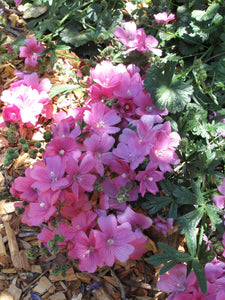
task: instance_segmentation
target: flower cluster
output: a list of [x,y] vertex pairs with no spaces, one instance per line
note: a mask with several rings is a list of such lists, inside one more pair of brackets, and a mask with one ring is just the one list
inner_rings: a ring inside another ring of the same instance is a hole
[[[42,160],[36,161],[32,168],[26,170],[25,177],[17,177],[11,188],[11,193],[24,201],[24,213],[21,221],[31,226],[42,226],[43,223],[47,224],[38,235],[39,239],[48,247],[55,234],[63,235],[65,239],[59,242],[61,249],[69,249],[68,255],[79,260],[79,270],[93,272],[104,264],[111,266],[116,260],[124,262],[130,258],[137,259],[148,250],[144,247],[149,241],[142,231],[152,225],[152,219],[134,211],[131,204],[140,196],[144,197],[147,192],[155,195],[159,190],[156,183],[164,179],[164,173],[172,170],[171,166],[179,162],[175,149],[180,141],[180,137],[176,132],[172,132],[170,122],[163,123],[162,116],[167,114],[167,110],[161,111],[154,106],[150,94],[145,91],[139,68],[133,65],[125,66],[121,64],[115,66],[109,61],[104,61],[89,72],[93,81],[88,90],[89,97],[84,106],[69,110],[67,115],[63,112],[54,115],[55,122],[52,126],[53,138],[48,144]],[[13,84],[12,89],[25,85],[31,75],[25,76]],[[38,92],[42,92],[44,87],[35,86]],[[43,101],[38,103],[44,104],[47,102]]]
[[146,36],[146,34],[143,28],[136,29],[138,28],[134,22],[124,22],[123,27],[117,26],[115,27],[114,34],[122,44],[123,44],[128,48],[128,52],[131,52],[135,50],[142,52],[148,51],[147,52],[153,53],[158,56],[162,56],[162,50],[161,50],[157,48],[158,44],[158,41],[154,36],[150,35]]
[[48,103],[52,100],[48,97],[48,92],[50,91],[51,85],[50,81],[47,77],[39,82],[39,78],[37,73],[20,72],[14,72],[19,78],[11,84],[10,88],[2,92],[1,100],[8,104],[3,110],[3,118],[6,124],[8,123],[17,122],[22,126],[26,123],[26,125],[31,127],[36,125],[40,114],[45,116],[47,118],[52,118],[53,109],[52,105]]
[[224,286],[225,282],[225,263],[216,259],[213,260],[213,261],[205,265],[205,270],[207,285],[207,294],[205,295],[201,292],[195,275],[192,270],[187,277],[187,266],[184,264],[179,264],[174,267],[166,274],[161,275],[158,282],[157,287],[162,291],[171,293],[167,299],[170,300],[178,300],[182,299],[187,300],[204,299],[221,300],[225,299],[225,290]]

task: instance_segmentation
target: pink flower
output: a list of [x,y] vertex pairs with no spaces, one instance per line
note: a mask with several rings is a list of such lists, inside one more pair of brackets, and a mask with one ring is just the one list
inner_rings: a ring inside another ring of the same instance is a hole
[[94,184],[96,180],[96,176],[92,174],[88,174],[93,168],[95,165],[95,163],[90,155],[86,155],[82,160],[79,166],[78,162],[73,159],[72,157],[68,157],[66,165],[66,171],[68,175],[68,179],[71,185],[72,190],[74,194],[78,197],[78,196],[80,189],[87,192],[92,192],[94,189]]
[[43,107],[43,104],[39,102],[41,101],[40,95],[37,90],[31,88],[24,85],[22,85],[11,89],[10,89],[3,91],[1,99],[4,102],[14,105],[19,109],[22,122],[30,124],[32,126],[36,125],[38,118],[42,111]]
[[118,222],[121,224],[125,223],[126,222],[130,223],[133,229],[141,228],[144,229],[151,227],[152,223],[152,219],[140,213],[137,213],[133,211],[128,205],[124,212],[120,213],[118,213],[117,218]]
[[96,271],[97,266],[102,267],[103,265],[103,261],[100,255],[100,253],[99,249],[96,249],[95,230],[91,230],[91,231],[88,238],[84,231],[79,231],[76,236],[75,247],[71,250],[68,253],[68,255],[73,257],[77,259],[80,259],[79,268],[82,271],[86,271],[90,273],[92,273]]
[[136,239],[133,241],[129,243],[133,246],[134,246],[135,250],[134,251],[130,256],[129,258],[132,259],[136,260],[140,258],[141,258],[142,255],[148,251],[148,249],[143,247],[149,243],[148,237],[143,234],[140,229],[136,229],[134,233],[135,233]]
[[146,190],[155,195],[159,190],[157,184],[156,186],[156,182],[160,181],[164,179],[163,172],[157,171],[156,172],[156,168],[152,168],[151,165],[151,163],[149,163],[146,168],[145,171],[139,171],[135,179],[140,182],[140,192],[142,196],[143,197],[144,197]]
[[218,191],[223,195],[218,195],[213,197],[213,200],[216,206],[221,209],[224,209],[225,205],[225,179],[223,179],[222,182],[222,184],[218,186],[217,187]]
[[161,13],[155,14],[153,15],[156,22],[159,22],[163,24],[164,25],[171,21],[172,20],[176,19],[175,18],[175,15],[172,13],[168,16],[167,12],[163,12]]
[[78,196],[78,197],[73,193],[65,190],[65,191],[61,193],[61,197],[59,200],[61,203],[61,208],[60,212],[65,218],[69,219],[74,217],[83,211],[85,212],[89,211],[92,207],[91,203],[88,198],[88,197],[84,192],[80,192]]
[[29,218],[27,221],[26,214],[23,215],[22,220],[23,223],[27,223],[30,226],[39,226],[44,222],[48,221],[49,220],[51,216],[55,214],[57,210],[55,206],[53,204],[53,199],[58,200],[54,198],[56,197],[54,196],[53,198],[53,193],[47,192],[46,193],[42,193],[41,198],[40,196],[38,202],[33,202],[29,204],[28,208],[25,208],[28,210],[27,215]]
[[21,4],[22,0],[14,0],[15,5],[18,6]]
[[134,247],[129,243],[135,240],[135,235],[131,229],[131,225],[127,222],[117,227],[117,221],[115,215],[110,215],[105,217],[103,216],[98,219],[98,224],[101,231],[96,231],[95,237],[96,239],[96,247],[100,252],[104,262],[109,266],[112,266],[116,260],[123,262],[127,261],[134,250]]
[[179,161],[177,154],[175,152],[175,147],[179,146],[180,139],[180,135],[176,132],[171,132],[171,126],[170,122],[165,122],[164,124],[155,126],[153,130],[154,138],[153,148],[151,148],[150,155],[150,160],[152,167],[158,167],[162,170],[160,171],[167,172],[165,171],[171,172],[172,170],[170,164],[177,164]]
[[26,46],[21,46],[20,49],[19,57],[24,58],[25,58],[25,64],[29,66],[35,67],[38,63],[37,59],[41,58],[41,56],[39,56],[40,53],[46,49],[42,46],[41,42],[37,42],[35,37],[33,37],[29,39],[25,39],[25,42]]
[[122,142],[118,144],[117,148],[113,149],[113,151],[112,151],[114,155],[127,162],[130,163],[130,167],[132,171],[133,171],[143,162],[145,157],[145,153],[143,153],[143,147],[134,139],[136,138],[130,138],[127,144],[123,143]]
[[91,230],[96,224],[96,220],[97,214],[94,212],[90,210],[85,212],[83,211],[73,218],[72,219],[72,225],[74,232],[80,231],[80,230],[84,231]]
[[96,134],[92,134],[91,137],[87,138],[84,142],[84,144],[87,150],[87,154],[91,157],[94,164],[93,166],[98,174],[101,176],[105,175],[104,174],[104,164],[108,164],[113,160],[113,156],[111,152],[107,152],[113,147],[115,140],[111,135],[110,137],[107,133],[103,133],[102,137]]
[[13,104],[10,104],[8,105],[4,108],[2,112],[3,118],[5,122],[17,122],[21,120],[20,110],[17,106]]
[[11,188],[10,187],[10,192],[11,194],[19,196],[22,200],[25,200],[29,202],[35,202],[36,199],[37,201],[38,196],[38,192],[33,187],[32,189],[32,185],[35,181],[31,176],[32,169],[28,168],[25,172],[25,177],[17,177],[14,181]]
[[118,85],[121,79],[121,75],[122,77],[120,70],[121,66],[124,70],[125,68],[122,64],[117,66],[115,66],[109,61],[103,61],[95,67],[90,70],[90,74],[93,80],[97,83],[102,87],[106,89],[109,89],[113,88]]
[[136,24],[133,22],[126,22],[123,24],[124,30],[122,27],[118,26],[115,27],[114,34],[118,39],[121,43],[122,43],[127,47],[131,49],[131,51],[132,51],[138,48],[140,50],[138,51],[143,51],[143,47],[145,38],[146,36],[143,30],[144,29],[137,29]]
[[117,132],[120,131],[120,128],[113,126],[121,121],[121,119],[118,115],[117,111],[113,109],[109,109],[105,104],[100,102],[101,103],[96,103],[92,104],[91,109],[92,110],[86,110],[84,114],[84,121],[89,125],[90,125],[94,132],[95,132],[100,135],[104,133],[112,134]]
[[158,231],[162,232],[163,234],[167,234],[167,233],[169,229],[173,229],[174,228],[173,225],[173,218],[167,218],[167,220],[164,219],[158,215],[157,214],[158,218],[154,219],[155,229]]
[[78,147],[78,143],[75,142],[73,138],[69,137],[64,137],[66,138],[55,138],[47,145],[46,150],[46,156],[53,157],[57,156],[61,158],[65,166],[68,158],[71,157],[76,160],[80,157],[81,153],[81,152]]
[[[183,264],[177,264],[176,266],[169,270],[167,274],[160,275],[159,280],[157,284],[157,288],[165,292],[173,293],[174,296],[176,295],[181,297],[176,299],[183,299],[181,295],[186,289],[188,281],[191,279],[190,276],[193,271],[192,271],[188,277],[189,278],[186,278],[187,274],[187,266]],[[173,299],[173,297],[170,297],[170,299]]]
[[158,49],[157,47],[159,42],[158,41],[154,36],[149,35],[149,36],[146,37],[145,42],[145,49],[150,52],[153,52],[155,55],[160,56],[162,55],[162,50]]
[[46,192],[51,189],[53,191],[61,190],[69,185],[69,180],[65,177],[63,177],[65,172],[65,167],[62,162],[62,161],[59,156],[54,156],[56,157],[46,157],[45,160],[45,164],[41,165],[35,164],[30,175],[35,181],[32,185],[32,188],[34,188],[41,192]]

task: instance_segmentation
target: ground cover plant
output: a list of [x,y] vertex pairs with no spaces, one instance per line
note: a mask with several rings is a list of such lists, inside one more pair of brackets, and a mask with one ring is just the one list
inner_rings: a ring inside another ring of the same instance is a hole
[[[53,1],[51,5],[41,1],[34,2],[34,5],[45,4],[47,9],[43,15],[34,18],[26,25],[35,32],[32,36],[15,42],[10,49],[13,55],[17,54],[30,69],[15,72],[17,79],[1,94],[1,100],[4,104],[1,127],[10,144],[3,163],[9,167],[21,153],[29,153],[34,160],[32,168],[27,168],[24,175],[16,178],[10,189],[11,194],[22,201],[16,205],[18,213],[22,214],[22,221],[30,226],[40,226],[38,238],[47,252],[54,254],[65,252],[80,270],[92,273],[105,264],[111,267],[116,261],[125,262],[129,259],[145,257],[148,263],[161,267],[157,288],[169,294],[168,299],[224,299],[225,260],[224,208],[225,204],[224,147],[225,113],[224,109],[225,71],[225,3],[221,1],[159,1],[153,0],[139,3],[126,20],[121,11],[128,3],[121,1],[77,1],[80,3]],[[38,79],[44,73],[46,60],[50,59],[50,65],[66,73],[71,66],[62,63],[57,57],[59,50],[64,50],[64,55],[69,57],[68,46],[83,54],[81,60],[89,66],[74,74],[69,73],[67,84],[53,86],[48,78]],[[177,226],[184,246],[175,248],[159,241],[158,246],[162,251],[154,255],[148,252],[148,228],[153,227],[164,234]],[[69,93],[78,87],[84,92],[84,100],[79,106],[69,98]],[[23,133],[39,130],[41,140],[35,140]],[[64,109],[54,108],[53,103],[56,96],[64,103]],[[82,52],[82,46],[87,44],[88,52]],[[46,132],[43,124],[52,124]],[[77,20],[77,7],[82,13]],[[53,23],[47,24],[49,15]]]

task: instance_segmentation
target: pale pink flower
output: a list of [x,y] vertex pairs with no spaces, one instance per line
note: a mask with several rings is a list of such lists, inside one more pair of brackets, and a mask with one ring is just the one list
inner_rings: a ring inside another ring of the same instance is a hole
[[170,164],[178,164],[179,162],[178,156],[175,151],[175,146],[176,148],[179,144],[181,138],[177,132],[171,132],[171,126],[170,122],[165,122],[164,124],[156,125],[152,132],[154,136],[154,139],[153,146],[150,151],[150,160],[152,167],[159,167],[161,171],[166,172],[166,171],[171,172],[172,170]]
[[48,103],[50,100],[47,94],[50,90],[52,85],[49,79],[47,78],[42,79],[39,83],[39,77],[37,73],[36,72],[30,73],[29,73],[26,71],[21,72],[19,71],[15,71],[14,74],[15,75],[18,77],[10,86],[10,88],[14,88],[18,86],[23,85],[29,86],[33,89],[36,89],[41,95],[42,101],[40,101],[44,104]]
[[[95,67],[90,70],[90,74],[93,80],[101,86],[106,89],[110,89],[118,85],[120,81],[122,76],[120,70],[120,65],[116,66],[113,65],[112,62],[108,61],[103,61]],[[122,68],[126,70],[124,66]]]
[[124,262],[128,260],[130,255],[134,252],[134,247],[130,243],[136,238],[134,233],[131,228],[130,224],[126,222],[121,225],[117,226],[117,220],[114,215],[110,215],[105,217],[103,216],[98,219],[98,224],[101,231],[96,231],[95,235],[96,241],[96,249],[99,250],[104,262],[109,266],[112,266],[116,260],[121,261],[119,262]]
[[169,16],[167,12],[163,12],[161,13],[155,14],[153,15],[156,22],[162,23],[164,25],[171,21],[172,20],[176,19],[175,18],[175,16],[172,12]]
[[146,36],[143,30],[144,29],[137,29],[135,22],[126,22],[122,24],[124,28],[123,28],[119,26],[116,26],[114,31],[114,35],[118,38],[118,40],[122,43],[132,51],[138,48],[140,50],[138,51],[143,51],[144,41]]
[[25,58],[25,64],[29,66],[35,67],[38,63],[37,59],[41,58],[40,53],[45,50],[45,49],[41,43],[42,42],[37,42],[35,37],[31,37],[33,38],[25,39],[25,42],[26,46],[21,46],[20,49],[19,57],[24,58]]
[[43,108],[43,104],[41,102],[42,99],[39,93],[36,89],[31,89],[33,88],[23,85],[17,87],[3,91],[1,99],[2,101],[7,103],[13,105],[17,106],[20,112],[21,119],[22,123],[27,123],[31,126],[35,126],[38,120],[38,118],[41,113]]
[[118,98],[127,99],[131,99],[138,94],[138,93],[142,88],[143,90],[142,80],[139,73],[134,73],[131,77],[130,74],[128,72],[124,72],[119,83],[113,90],[114,97]]
[[153,36],[150,35],[146,37],[145,42],[145,49],[150,52],[154,53],[155,55],[160,56],[162,55],[162,50],[157,48],[157,47],[159,43],[157,39]]
[[117,111],[113,109],[109,109],[105,104],[100,102],[101,103],[93,103],[91,107],[91,110],[86,110],[84,114],[84,121],[90,126],[93,131],[100,135],[104,133],[112,134],[117,132],[121,129],[112,125],[118,124],[121,120],[121,119],[118,115]]

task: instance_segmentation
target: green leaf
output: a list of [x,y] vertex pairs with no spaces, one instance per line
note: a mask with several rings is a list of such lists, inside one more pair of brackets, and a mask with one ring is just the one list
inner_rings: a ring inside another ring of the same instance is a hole
[[193,90],[192,86],[179,80],[176,80],[175,76],[173,76],[174,72],[174,64],[171,65],[171,62],[168,62],[166,65],[164,72],[163,72],[155,65],[152,66],[147,70],[145,82],[144,80],[146,90],[150,93],[154,101],[154,103],[159,109],[163,110],[166,108],[172,113],[181,112],[184,108],[190,101]]
[[165,251],[165,255],[170,255],[171,259],[174,259],[180,262],[186,262],[192,260],[192,258],[188,253],[184,253],[177,250],[169,246],[168,245],[161,242],[158,242],[158,246]]
[[218,215],[214,205],[207,204],[205,207],[205,210],[210,219],[212,225],[210,226],[212,226],[212,230],[215,230],[217,225],[222,224],[223,222],[219,216]]
[[175,260],[173,261],[171,261],[164,265],[160,270],[159,274],[161,275],[167,272],[172,268],[178,264],[180,262]]
[[194,194],[187,188],[183,186],[179,186],[181,187],[177,187],[173,192],[173,194],[177,199],[178,197],[177,202],[182,205],[183,204],[192,204],[194,205],[196,201],[196,198]]
[[150,264],[153,264],[155,266],[160,266],[160,265],[165,263],[166,262],[171,260],[171,256],[167,254],[161,253],[163,254],[157,254],[147,258],[147,262]]
[[196,236],[195,227],[190,227],[189,223],[184,219],[183,222],[183,229],[185,236],[187,244],[188,249],[192,257],[194,257],[196,255],[197,243]]
[[205,273],[203,266],[199,263],[197,259],[193,259],[192,264],[193,269],[195,274],[201,290],[203,294],[206,294],[207,292],[207,283]]
[[149,201],[147,201],[142,204],[142,208],[145,209],[150,209],[149,212],[149,214],[154,214],[156,213],[169,204],[173,199],[169,197],[161,197],[153,196],[148,194],[144,197]]
[[71,92],[76,88],[78,87],[75,85],[67,84],[63,84],[65,85],[59,85],[52,87],[49,93],[50,100],[51,99],[55,96],[64,92],[68,92],[69,93]]
[[202,218],[202,217],[204,213],[204,208],[202,207],[198,207],[183,216],[178,218],[178,222],[182,223],[181,224],[180,229],[180,233],[183,234],[185,230],[185,223],[187,223],[189,224],[191,228],[196,228]]

